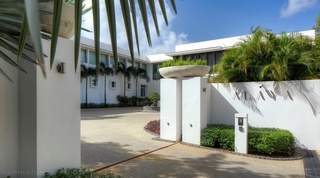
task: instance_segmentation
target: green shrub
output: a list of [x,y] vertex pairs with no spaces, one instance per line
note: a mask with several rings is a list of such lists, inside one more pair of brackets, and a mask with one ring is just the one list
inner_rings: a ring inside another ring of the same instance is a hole
[[[254,128],[250,127],[248,134],[248,141],[249,147],[248,152],[252,154],[256,154],[274,156],[289,156],[293,155],[294,151],[294,139],[293,135],[289,131],[280,129],[272,128]],[[235,145],[234,144],[234,125],[213,124],[202,130],[201,141],[201,145],[211,147],[224,149],[229,150],[234,150]]]
[[44,174],[44,178],[75,178],[79,177],[88,178],[92,177],[97,178],[120,178],[120,176],[116,175],[115,175],[112,173],[102,174],[90,171],[89,169],[83,168],[70,168],[64,169],[66,168],[60,168],[62,169],[58,169],[56,173],[51,175],[51,174],[47,172]]
[[210,125],[202,131],[201,140],[201,145],[210,147],[226,149],[227,150],[234,150],[234,127],[220,124],[216,124],[218,125]]
[[191,65],[207,65],[207,60],[198,59],[196,60],[187,59],[187,60],[182,59],[182,57],[178,58],[180,59],[176,59],[162,62],[161,66],[158,67],[161,68],[174,66],[178,66]]
[[147,105],[148,101],[148,98],[140,98],[133,96],[132,97],[122,96],[118,95],[117,98],[117,99],[119,102],[119,104],[117,104],[121,107],[134,106],[142,106]]

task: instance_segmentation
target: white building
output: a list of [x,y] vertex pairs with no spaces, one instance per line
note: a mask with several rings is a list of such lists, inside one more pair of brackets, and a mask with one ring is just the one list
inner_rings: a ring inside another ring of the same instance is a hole
[[[104,84],[106,88],[106,103],[111,104],[118,103],[116,97],[119,95],[124,96],[124,86],[125,88],[126,97],[136,96],[136,89],[138,90],[137,97],[146,97],[153,91],[160,93],[160,81],[156,79],[155,75],[156,75],[158,67],[164,60],[171,60],[174,58],[178,58],[181,56],[185,59],[206,59],[209,66],[213,68],[216,63],[218,63],[225,50],[232,48],[244,38],[248,35],[232,37],[193,43],[174,46],[176,51],[163,54],[147,55],[149,56],[135,54],[135,66],[137,66],[147,70],[150,81],[148,82],[144,79],[139,79],[137,87],[133,78],[124,84],[124,78],[122,74],[115,75],[106,77],[106,83],[104,83],[104,76],[99,76],[96,83],[95,77],[88,77],[88,89],[87,91],[88,103],[98,103],[96,104],[104,103]],[[95,67],[94,41],[86,38],[82,38],[81,63],[85,64],[89,67]],[[111,45],[101,43],[101,62],[110,67],[114,65],[114,58],[113,60]],[[129,51],[124,49],[118,48],[118,61],[125,63],[127,67],[132,65]],[[86,90],[85,89],[86,82],[84,78],[81,81],[81,103],[85,103]],[[301,34],[314,38],[315,34],[315,30],[301,31]]]

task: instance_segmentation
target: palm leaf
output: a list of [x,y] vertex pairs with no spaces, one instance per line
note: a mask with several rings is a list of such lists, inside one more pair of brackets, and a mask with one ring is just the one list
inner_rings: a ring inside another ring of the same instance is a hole
[[114,0],[105,0],[106,9],[108,18],[109,28],[110,35],[112,47],[113,55],[115,63],[115,66],[117,69],[118,65],[117,48],[117,42],[116,25],[115,11],[114,4]]
[[0,74],[1,74],[8,80],[13,83],[12,79],[0,68]]
[[100,62],[100,13],[99,0],[92,0],[92,7],[94,22],[93,20],[94,26],[94,32],[95,50],[96,68],[97,72],[101,71],[100,70],[100,65],[98,65]]
[[0,52],[0,57],[6,61],[8,63],[14,67],[26,73],[26,71],[22,68],[9,57],[1,51]]
[[59,30],[60,26],[60,22],[62,10],[63,1],[59,0],[57,0],[55,1],[54,2],[53,16],[52,29],[52,37],[51,41],[50,58],[50,69],[52,69],[53,64],[55,56],[56,49],[58,38]]
[[130,0],[130,5],[131,11],[133,22],[134,29],[135,33],[136,43],[138,54],[140,55],[139,41],[138,38],[137,21],[136,18],[135,3],[134,0]]
[[160,33],[158,23],[156,11],[154,0],[148,0],[149,4],[149,5],[153,19],[155,25],[156,31],[158,36],[160,36]]
[[129,5],[128,0],[120,0],[121,7],[125,26],[127,37],[128,44],[129,46],[130,54],[132,62],[133,64],[134,62],[134,55],[133,42],[133,38],[131,24],[131,20],[130,16]]
[[75,58],[74,65],[75,71],[76,73],[79,58],[80,44],[81,33],[81,29],[82,11],[82,0],[75,1],[75,5],[74,3],[75,9],[75,23],[74,40],[74,54]]
[[138,0],[138,2],[140,9],[141,15],[143,22],[144,26],[147,39],[149,46],[152,46],[151,38],[150,33],[148,22],[148,18],[147,11],[146,7],[145,0]]
[[28,27],[26,15],[24,15],[23,18],[21,26],[20,35],[18,45],[19,43],[17,57],[17,61],[19,62],[23,52],[24,47],[26,43],[26,38],[28,34]]
[[174,10],[175,14],[177,14],[177,9],[175,4],[175,0],[171,0],[171,3]]
[[168,27],[168,21],[165,5],[164,0],[158,0],[159,2],[160,7],[165,21],[165,22]]
[[[19,52],[17,48],[11,45],[4,40],[0,38],[0,46],[1,46],[11,52],[17,55],[18,57],[19,53],[18,55]],[[32,59],[28,56],[22,53],[21,56],[30,62],[35,63],[33,64],[37,64],[37,62]]]
[[29,29],[31,36],[32,42],[33,40],[34,51],[36,55],[38,62],[44,76],[45,78],[46,76],[45,65],[44,63],[42,46],[41,39],[39,21],[39,13],[38,3],[37,1],[33,1],[25,0],[25,7],[26,13]]

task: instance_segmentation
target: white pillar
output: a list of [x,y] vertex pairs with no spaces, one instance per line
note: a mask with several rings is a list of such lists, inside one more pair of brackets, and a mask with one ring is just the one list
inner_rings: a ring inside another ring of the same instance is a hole
[[179,141],[181,138],[181,117],[182,113],[181,109],[182,109],[181,105],[182,97],[181,99],[182,93],[182,84],[181,79],[161,79],[160,84],[160,95],[161,99],[160,108],[160,138],[162,139],[174,141]]
[[[19,72],[19,172],[18,177],[42,177],[45,172],[53,172],[62,167],[69,168],[78,168],[81,165],[80,150],[80,68],[75,74],[74,67],[73,42],[70,40],[59,38],[55,60],[51,71],[49,65],[49,60],[46,59],[45,67],[47,74],[47,79],[43,77],[40,67],[36,66],[23,59],[20,64],[28,73]],[[44,53],[50,56],[50,41],[43,40]],[[61,74],[57,72],[56,67],[60,62],[65,62],[65,74]],[[29,55],[34,57],[34,54]]]
[[235,114],[235,152],[246,154],[248,153],[248,114]]
[[207,126],[208,114],[207,105],[210,98],[210,87],[208,87],[207,79],[200,77],[193,77],[191,78],[184,78],[182,82],[182,99],[183,97],[182,104],[182,141],[188,143],[200,145],[201,134],[201,130]]

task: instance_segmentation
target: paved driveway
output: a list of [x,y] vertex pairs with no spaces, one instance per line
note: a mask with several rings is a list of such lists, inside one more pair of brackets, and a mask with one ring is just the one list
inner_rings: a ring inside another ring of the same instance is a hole
[[109,108],[107,109],[83,109],[81,115],[81,140],[82,166],[94,170],[99,169],[118,162],[167,146],[169,147],[130,160],[99,171],[102,173],[110,171],[120,175],[125,178],[130,177],[136,178],[175,177],[181,177],[185,178],[192,177],[305,177],[305,174],[302,160],[290,161],[280,161],[264,160],[199,148],[183,145],[151,140],[156,136],[144,131],[143,127],[150,121],[159,119],[159,113],[151,113],[141,112],[142,108]]

